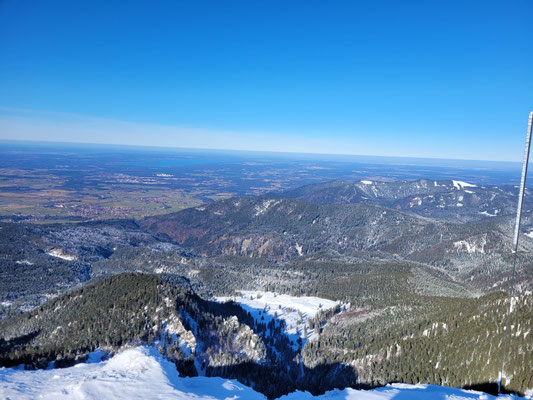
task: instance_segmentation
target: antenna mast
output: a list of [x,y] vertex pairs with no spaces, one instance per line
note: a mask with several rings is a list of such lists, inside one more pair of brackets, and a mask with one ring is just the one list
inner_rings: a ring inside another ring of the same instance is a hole
[[509,327],[512,302],[512,298],[515,282],[516,268],[518,245],[524,194],[527,174],[530,148],[533,124],[533,110],[529,115],[528,125],[523,162],[519,195],[515,225],[512,252],[514,256],[512,272],[512,276],[509,288],[509,303],[507,312],[506,323],[504,334],[503,347],[502,363],[498,378],[498,393],[501,393],[501,382],[503,375],[506,358],[506,350],[509,333]]

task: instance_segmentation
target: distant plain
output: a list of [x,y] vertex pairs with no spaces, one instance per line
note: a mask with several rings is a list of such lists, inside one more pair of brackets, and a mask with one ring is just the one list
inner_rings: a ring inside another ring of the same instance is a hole
[[303,185],[337,179],[352,181],[371,180],[458,179],[481,185],[518,184],[521,164],[500,162],[382,157],[293,153],[267,153],[168,148],[160,148],[4,141],[0,144],[0,221],[71,222],[99,219],[120,218],[136,218],[173,212],[205,203],[234,196],[253,196],[292,189]]

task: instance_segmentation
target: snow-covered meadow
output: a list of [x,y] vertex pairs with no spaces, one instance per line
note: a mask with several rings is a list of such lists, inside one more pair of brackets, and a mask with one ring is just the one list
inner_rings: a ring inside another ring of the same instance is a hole
[[220,302],[232,300],[240,304],[243,309],[250,313],[255,320],[259,322],[269,323],[273,319],[285,321],[285,332],[295,343],[299,336],[304,341],[313,337],[314,333],[314,329],[306,329],[307,324],[307,320],[316,316],[318,312],[327,310],[335,307],[340,304],[339,302],[312,296],[304,296],[300,297],[263,291],[239,291],[240,295],[229,297],[219,297],[215,299]]
[[[8,400],[28,400],[32,399],[57,400],[65,399],[74,400],[88,399],[107,400],[153,400],[157,399],[196,400],[266,400],[265,396],[236,381],[213,377],[180,378],[174,365],[162,357],[156,349],[148,347],[138,347],[125,350],[108,360],[90,363],[78,364],[70,368],[30,371],[4,368],[0,369],[0,398]],[[330,391],[323,395],[315,397],[306,392],[297,392],[281,397],[280,400],[413,400],[460,400],[477,399],[491,400],[497,397],[478,392],[430,385],[416,385],[396,384],[368,391],[349,389]],[[102,354],[96,354],[89,359],[97,361]],[[501,396],[500,399],[511,399],[511,396]]]

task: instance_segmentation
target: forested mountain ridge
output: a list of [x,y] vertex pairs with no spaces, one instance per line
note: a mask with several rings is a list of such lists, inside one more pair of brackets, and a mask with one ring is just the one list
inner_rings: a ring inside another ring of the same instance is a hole
[[[251,198],[232,198],[160,217],[151,217],[140,221],[141,227],[155,235],[160,235],[206,256],[233,255],[282,261],[293,261],[303,257],[311,257],[319,253],[327,253],[328,257],[347,256],[357,256],[357,252],[370,252],[378,257],[415,261],[439,269],[460,282],[469,282],[477,289],[486,291],[501,284],[501,276],[508,268],[508,256],[512,243],[512,216],[488,217],[461,223],[420,216],[416,214],[365,203],[319,205],[305,201],[282,198],[255,197]],[[531,287],[530,263],[527,254],[533,250],[533,239],[524,234],[521,239],[520,250],[525,271],[520,271],[520,279],[525,287]],[[527,212],[524,219],[523,232],[527,233],[531,225],[531,217]]]
[[303,389],[321,392],[336,387],[344,387],[356,384],[356,374],[352,368],[335,363],[321,365],[309,370],[301,363],[293,346],[282,332],[283,322],[264,323],[255,320],[237,304],[231,302],[222,304],[201,299],[186,285],[167,282],[155,275],[137,274],[119,274],[90,284],[62,295],[28,313],[0,322],[0,366],[11,366],[25,364],[26,368],[46,368],[51,362],[54,367],[66,367],[85,360],[90,352],[98,348],[113,353],[124,346],[153,345],[168,359],[174,362],[179,372],[185,376],[203,375],[235,378],[272,398],[298,389]]
[[0,362],[4,365],[16,365],[24,362],[27,367],[44,366],[53,361],[56,367],[70,365],[97,348],[113,352],[122,347],[140,343],[157,345],[183,374],[195,376],[198,372],[193,362],[195,357],[202,360],[201,370],[231,363],[267,361],[266,349],[261,340],[246,324],[254,321],[237,306],[223,305],[202,300],[186,285],[165,282],[159,276],[142,274],[119,274],[93,283],[62,295],[19,317],[3,321],[0,325],[1,339],[0,345],[2,356]]
[[168,215],[160,219],[156,217],[141,221],[141,226],[153,234],[165,234],[177,242],[187,247],[197,249],[208,255],[231,254],[286,260],[325,249],[336,251],[357,250],[378,251],[393,242],[405,231],[422,232],[430,226],[431,222],[415,216],[411,216],[377,206],[364,204],[320,206],[305,202],[287,199],[237,198],[218,202]]
[[[346,204],[363,203],[374,204],[405,211],[419,215],[443,220],[464,222],[505,215],[510,215],[514,213],[518,191],[518,187],[510,185],[497,186],[493,185],[481,186],[458,180],[441,180],[421,179],[412,181],[394,181],[390,182],[365,180],[356,182],[339,180],[309,185],[283,192],[279,197],[297,199],[317,204]],[[526,189],[524,211],[529,212],[533,211],[533,201],[529,198],[530,191]],[[278,197],[276,193],[271,197]]]
[[[266,324],[255,320],[236,303],[219,304],[201,299],[184,283],[176,285],[154,275],[136,274],[121,274],[98,281],[55,298],[30,312],[0,323],[1,365],[8,366],[25,363],[26,368],[47,367],[51,361],[55,367],[65,367],[85,360],[89,352],[99,348],[113,353],[126,345],[153,345],[186,376],[206,375],[234,378],[273,398],[297,389],[320,393],[335,387],[371,387],[388,382],[429,383],[462,387],[477,385],[495,381],[501,358],[503,328],[498,321],[508,305],[503,294],[496,293],[476,299],[418,297],[405,303],[379,309],[370,306],[320,314],[309,322],[309,329],[315,329],[318,336],[306,342],[301,350],[295,350],[283,332],[283,322]],[[509,379],[506,389],[522,393],[530,388],[533,347],[530,339],[532,295],[522,295],[514,299],[510,348],[511,356],[506,372]]]
[[[440,385],[460,387],[487,387],[497,381],[502,359],[504,329],[503,320],[509,303],[505,293],[494,293],[475,299],[429,299],[427,307],[416,307],[419,314],[416,318],[400,317],[401,313],[408,313],[408,309],[395,313],[385,309],[375,318],[347,318],[341,314],[335,316],[325,328],[317,341],[309,342],[303,352],[304,361],[312,363],[334,360],[343,362],[355,367],[359,374],[359,379],[373,385],[396,381],[409,383],[428,382]],[[506,389],[523,393],[533,385],[533,342],[530,336],[533,326],[531,315],[533,308],[533,298],[530,293],[513,297],[512,318],[507,362],[505,367]]]

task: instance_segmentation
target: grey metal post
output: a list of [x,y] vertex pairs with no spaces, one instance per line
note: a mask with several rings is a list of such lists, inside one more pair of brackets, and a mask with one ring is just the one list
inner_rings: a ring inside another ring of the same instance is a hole
[[509,303],[507,313],[504,335],[502,363],[498,378],[498,393],[501,393],[501,381],[503,376],[506,357],[506,350],[509,333],[509,327],[513,293],[515,281],[517,255],[523,203],[523,199],[525,188],[528,166],[530,147],[533,124],[533,112],[529,113],[528,127],[523,162],[519,195],[515,225],[512,252],[514,253],[514,257],[511,282],[509,288]]

